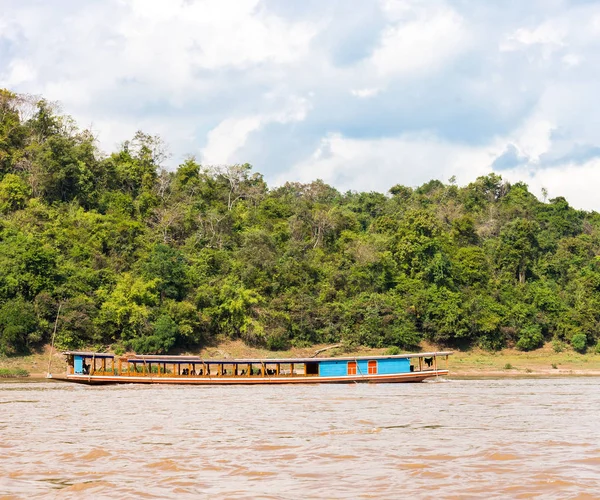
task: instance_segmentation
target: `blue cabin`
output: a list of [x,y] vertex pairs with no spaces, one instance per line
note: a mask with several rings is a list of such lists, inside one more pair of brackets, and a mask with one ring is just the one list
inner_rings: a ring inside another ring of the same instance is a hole
[[348,360],[339,360],[331,359],[318,361],[318,375],[322,377],[335,377],[351,375],[386,375],[406,373],[411,372],[411,366],[409,358],[380,358],[370,360],[366,359]]

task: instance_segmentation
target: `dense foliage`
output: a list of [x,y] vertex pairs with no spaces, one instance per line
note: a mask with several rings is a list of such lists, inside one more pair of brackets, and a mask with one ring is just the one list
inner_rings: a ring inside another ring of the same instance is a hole
[[249,164],[206,168],[189,158],[172,173],[160,168],[165,155],[159,138],[140,133],[109,156],[100,153],[90,132],[78,130],[70,118],[59,116],[48,102],[0,90],[0,354],[20,353],[49,340],[60,303],[58,347],[107,346],[163,353],[173,348],[197,346],[218,338],[235,338],[276,349],[319,342],[331,342],[411,348],[424,339],[443,345],[480,345],[494,350],[510,344],[526,350],[537,348],[545,341],[568,342],[581,351],[597,342],[600,310],[600,215],[574,210],[561,196],[541,203],[522,182],[510,185],[493,173],[463,187],[434,180],[418,188],[393,185],[388,194],[340,192],[318,180],[309,184],[290,183],[271,190]]

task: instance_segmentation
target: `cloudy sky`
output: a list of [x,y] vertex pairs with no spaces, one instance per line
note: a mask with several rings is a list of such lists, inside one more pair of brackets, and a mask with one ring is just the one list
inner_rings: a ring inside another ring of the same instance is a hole
[[574,207],[600,210],[600,1],[586,0],[89,0],[0,0],[0,86],[60,101],[63,111],[73,116],[83,128],[92,127],[105,151],[111,151],[138,129],[163,136],[172,154],[167,166],[174,167],[191,153],[204,164],[250,162],[273,186],[289,180],[308,181],[320,178],[340,189],[387,191],[394,183],[415,186],[434,178],[446,181],[454,174],[461,185],[493,170],[510,181],[524,180],[537,196],[545,186],[550,197],[564,195]]

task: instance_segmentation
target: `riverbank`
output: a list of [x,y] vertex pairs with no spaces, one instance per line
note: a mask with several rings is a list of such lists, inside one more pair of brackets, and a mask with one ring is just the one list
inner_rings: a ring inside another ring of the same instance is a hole
[[[464,351],[455,350],[449,364],[451,377],[504,377],[527,376],[600,376],[600,354],[592,353],[580,354],[569,349],[559,353],[555,353],[550,343],[542,348],[528,353],[510,349],[495,352],[491,352],[475,349]],[[177,353],[199,355],[207,359],[263,358],[299,357],[312,357],[316,352],[329,346],[319,345],[276,352],[248,346],[240,341],[226,341],[214,346],[207,347],[199,351]],[[16,374],[26,371],[30,378],[45,378],[49,359],[51,359],[51,372],[56,374],[65,372],[66,368],[64,357],[57,351],[50,356],[50,347],[46,346],[43,350],[27,356],[15,357],[0,357],[0,370],[6,370]],[[350,349],[341,347],[322,352],[319,357],[332,356],[357,356],[386,354],[388,349],[372,349],[366,348]],[[425,344],[421,346],[421,351],[434,351],[443,349],[432,345]]]
[[571,350],[558,353],[554,351],[549,343],[543,348],[529,352],[523,352],[512,349],[506,349],[496,352],[489,352],[480,350],[458,351],[451,357],[450,370],[452,376],[461,377],[481,376],[486,377],[544,376],[600,376],[600,355],[595,353],[581,354]]
[[[31,355],[10,357],[0,356],[0,369],[12,375],[2,378],[45,378],[48,368],[48,364],[50,353],[50,346],[45,346],[42,350],[29,354]],[[66,370],[66,363],[63,355],[58,352],[54,352],[51,359],[51,372],[56,373],[64,373]]]

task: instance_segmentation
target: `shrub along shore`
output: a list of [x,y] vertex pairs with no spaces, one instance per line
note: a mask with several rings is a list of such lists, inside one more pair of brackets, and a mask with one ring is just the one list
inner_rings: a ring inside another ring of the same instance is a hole
[[[451,377],[503,377],[526,376],[600,376],[600,354],[592,352],[583,354],[570,350],[556,353],[551,344],[547,344],[542,348],[528,352],[509,349],[493,352],[478,349],[466,350],[454,350],[449,363]],[[328,346],[318,345],[305,348],[295,348],[285,351],[274,352],[270,350],[250,347],[239,341],[226,341],[199,351],[177,353],[199,355],[207,359],[298,357],[312,356],[317,350]],[[45,377],[51,347],[47,346],[37,353],[26,356],[0,357],[0,378],[29,377],[33,379]],[[323,352],[319,357],[336,356],[382,354],[389,353],[389,349],[360,348],[356,349],[340,348]],[[60,352],[53,352],[51,367],[52,373],[64,373],[66,367],[64,358]],[[446,350],[426,343],[421,347],[421,351]]]
[[15,369],[7,368],[0,368],[0,379],[13,378],[22,378],[29,377],[29,371],[19,368],[13,368]]

